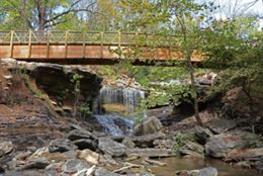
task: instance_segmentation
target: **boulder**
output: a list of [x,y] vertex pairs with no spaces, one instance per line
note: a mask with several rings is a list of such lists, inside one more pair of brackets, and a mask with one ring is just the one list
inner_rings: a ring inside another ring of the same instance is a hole
[[135,144],[131,138],[127,137],[125,137],[122,142],[122,144],[123,144],[128,148],[134,148],[135,146]]
[[205,151],[207,155],[213,157],[218,158],[222,158],[227,157],[227,155],[231,150],[236,149],[241,149],[248,148],[253,146],[262,145],[258,136],[252,133],[241,131],[231,131],[231,132],[219,134],[212,137],[211,137],[205,145]]
[[213,136],[213,134],[209,129],[201,127],[202,126],[196,126],[194,129],[194,133],[197,141],[201,144],[205,144],[208,140],[209,138]]
[[71,150],[75,150],[76,148],[76,146],[72,144],[70,140],[66,139],[57,139],[52,141],[51,141],[48,147],[48,149],[50,153],[61,152],[61,153],[66,152]]
[[134,130],[134,134],[138,136],[150,134],[152,134],[160,131],[163,127],[159,119],[153,116],[151,117],[150,117],[146,119],[142,122],[139,124],[135,126]]
[[97,176],[121,176],[119,174],[115,173],[113,173],[103,168],[100,168],[96,169],[96,170],[94,175]]
[[89,163],[96,165],[99,164],[100,155],[99,154],[88,149],[84,149],[86,150],[79,151],[77,155],[78,158],[81,159],[82,159],[88,162]]
[[98,146],[101,151],[102,151],[106,154],[108,154],[112,156],[113,157],[119,157],[124,155],[126,150],[126,147],[122,144],[114,141],[110,138],[104,137],[100,138],[99,137],[99,142]]
[[156,132],[156,133],[144,135],[132,137],[132,141],[134,142],[137,147],[145,148],[149,147],[153,147],[154,145],[154,141],[158,139],[163,139],[165,138],[165,134],[164,134],[160,132]]
[[70,131],[68,135],[67,136],[68,139],[72,141],[75,141],[80,139],[84,139],[97,140],[97,137],[90,132],[86,130],[82,129],[77,129]]
[[39,169],[44,169],[50,164],[48,160],[45,158],[36,158],[38,159],[33,159],[26,162],[25,165],[20,167],[19,170],[24,170]]
[[210,167],[206,167],[208,168],[204,168],[199,171],[198,176],[217,176],[218,174],[218,172],[216,168]]
[[227,153],[226,158],[225,160],[232,161],[240,161],[244,160],[257,161],[261,160],[263,157],[263,148],[251,148],[247,149],[234,149]]
[[89,149],[93,151],[96,151],[98,146],[98,144],[97,140],[87,139],[78,139],[80,140],[76,140],[72,142],[78,147],[78,149],[82,150],[85,149]]
[[199,144],[194,142],[188,141],[184,146],[179,149],[180,154],[185,155],[186,155],[197,158],[204,158],[204,148],[203,146]]
[[204,168],[199,170],[195,170],[187,171],[185,170],[176,172],[176,176],[218,176],[218,172],[216,168],[210,167],[206,167],[208,168]]
[[8,154],[12,152],[14,148],[13,143],[10,141],[3,141],[5,142],[0,142],[0,158],[3,157],[3,156]]
[[154,147],[154,148],[167,149],[173,149],[174,144],[174,140],[170,139],[157,139],[156,141],[155,139],[153,143]]
[[66,160],[65,164],[62,165],[62,169],[63,173],[68,174],[70,174],[78,172],[84,169],[85,168],[89,168],[90,166],[84,161],[77,159],[72,159],[67,161]]
[[207,123],[206,125],[210,130],[216,134],[220,134],[228,131],[233,129],[237,126],[237,122],[233,120],[221,119],[216,119],[214,120],[213,120]]

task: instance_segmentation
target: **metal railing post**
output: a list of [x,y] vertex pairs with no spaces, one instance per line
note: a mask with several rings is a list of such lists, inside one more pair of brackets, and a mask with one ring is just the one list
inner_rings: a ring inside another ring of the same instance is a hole
[[68,37],[69,31],[66,31],[65,36],[65,47],[64,45],[65,49],[65,52],[64,55],[65,53],[64,57],[67,58],[68,56]]
[[86,40],[84,39],[86,39],[85,35],[86,37],[84,30],[82,33],[82,37],[83,43],[82,44],[83,50],[82,54],[84,55],[81,57],[85,59],[86,55]]
[[32,30],[29,30],[29,35],[28,48],[28,58],[31,58],[32,42]]
[[101,48],[100,46],[101,49],[100,54],[102,59],[103,57],[103,46],[104,36],[104,32],[100,32],[101,42],[100,40],[100,44]]
[[10,52],[9,55],[11,59],[13,56],[13,41],[14,37],[14,33],[13,29],[10,33]]
[[46,57],[48,60],[49,57],[50,52],[49,54],[50,47],[50,44],[49,37],[50,39],[49,32],[47,32],[47,39],[46,43],[47,41],[46,48]]

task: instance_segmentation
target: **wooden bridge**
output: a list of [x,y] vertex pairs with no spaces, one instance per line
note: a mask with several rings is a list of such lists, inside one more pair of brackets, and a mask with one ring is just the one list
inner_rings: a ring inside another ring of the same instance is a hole
[[[68,31],[50,31],[46,32],[24,31],[0,31],[0,58],[13,58],[19,60],[39,62],[51,62],[65,64],[95,64],[99,65],[104,64],[110,64],[118,62],[124,59],[131,59],[134,64],[139,63],[146,64],[158,62],[171,62],[181,60],[183,59],[183,55],[178,46],[179,40],[178,36],[166,35],[168,36],[139,33],[109,32],[90,32]],[[202,55],[197,52],[195,52],[192,57],[192,62],[195,62],[199,63],[202,59]]]

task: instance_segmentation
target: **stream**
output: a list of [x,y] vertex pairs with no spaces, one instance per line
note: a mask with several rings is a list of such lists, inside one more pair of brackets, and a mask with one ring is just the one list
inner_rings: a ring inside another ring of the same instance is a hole
[[172,158],[166,158],[157,160],[165,163],[168,165],[161,167],[151,167],[152,172],[158,176],[174,176],[176,171],[183,170],[190,170],[201,169],[205,167],[212,167],[217,168],[219,175],[220,176],[262,176],[262,174],[255,172],[257,171],[252,170],[244,169],[236,167],[232,167],[228,164],[218,160],[210,159],[200,160],[202,159],[192,159],[194,158],[188,159],[174,157],[170,157]]
[[[132,134],[132,130],[135,124],[135,117],[133,114],[138,106],[141,99],[145,98],[144,92],[140,90],[129,88],[117,88],[103,87],[97,100],[94,105],[95,109],[94,116],[99,124],[101,125],[103,132],[112,136],[128,136]],[[218,169],[219,176],[259,176],[262,175],[253,170],[244,169],[236,167],[231,167],[230,164],[225,163],[219,160],[209,159],[187,159],[176,157],[167,158],[159,159],[157,160],[161,162],[166,163],[166,166],[150,166],[152,173],[158,176],[175,176],[176,171],[183,170],[192,170],[199,169],[210,166]]]

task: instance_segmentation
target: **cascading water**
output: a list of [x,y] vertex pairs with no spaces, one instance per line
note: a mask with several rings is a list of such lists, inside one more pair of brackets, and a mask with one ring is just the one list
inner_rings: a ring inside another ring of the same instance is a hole
[[136,108],[139,104],[141,99],[144,99],[145,97],[144,91],[139,90],[134,88],[119,88],[107,87],[103,87],[100,91],[99,97],[98,97],[94,108],[97,112],[94,113],[100,114],[104,113],[103,106],[109,104],[113,104],[124,105],[125,109],[128,112],[126,113],[131,113],[135,112]]
[[[134,124],[135,118],[130,115],[135,112],[140,103],[140,100],[144,99],[145,95],[143,91],[133,88],[122,88],[108,87],[104,86],[101,90],[96,102],[95,102],[93,110],[94,116],[99,124],[103,127],[104,132],[113,136],[121,136],[130,134],[132,130]],[[109,107],[111,105],[122,107],[122,112],[115,112],[117,111],[112,112],[105,106]]]
[[102,126],[104,132],[113,136],[122,136],[130,134],[132,132],[133,124],[134,126],[134,121],[129,119],[126,119],[122,117],[115,114],[107,114],[103,115],[94,115],[99,124]]

